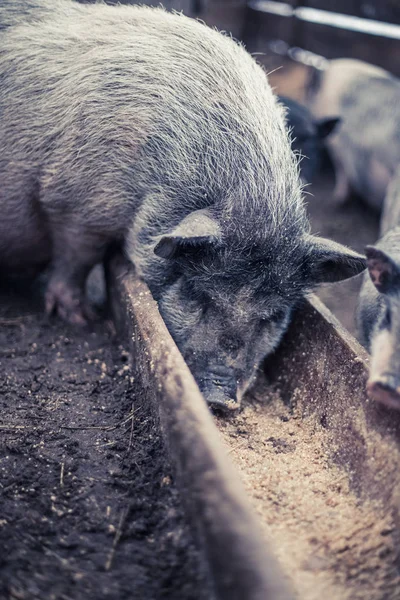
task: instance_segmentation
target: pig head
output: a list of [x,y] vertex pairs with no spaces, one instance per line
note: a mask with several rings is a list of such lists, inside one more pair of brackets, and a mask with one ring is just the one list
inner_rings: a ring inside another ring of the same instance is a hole
[[158,298],[160,312],[208,402],[223,409],[236,408],[242,396],[255,377],[261,361],[276,348],[289,323],[292,310],[305,293],[319,283],[343,279],[359,273],[365,266],[365,258],[338,244],[311,235],[305,231],[289,232],[283,227],[266,231],[263,241],[253,236],[243,237],[234,219],[216,215],[211,209],[202,209],[189,214],[170,234],[161,236],[154,249],[168,273],[165,286]]
[[359,322],[364,342],[371,354],[371,369],[367,389],[370,396],[374,399],[392,408],[400,409],[400,228],[396,228],[375,246],[366,247],[368,271],[368,278],[364,284],[360,298]]

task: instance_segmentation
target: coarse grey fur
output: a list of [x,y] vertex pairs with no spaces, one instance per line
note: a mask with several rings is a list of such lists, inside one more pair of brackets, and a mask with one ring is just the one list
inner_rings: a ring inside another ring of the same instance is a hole
[[348,198],[351,192],[355,192],[374,208],[381,210],[387,187],[400,161],[400,81],[389,73],[378,67],[353,59],[339,59],[330,61],[327,68],[318,75],[313,77],[308,90],[308,105],[316,118],[339,116],[342,122],[333,135],[326,142],[332,157],[336,174],[335,196],[340,202]]
[[0,268],[16,269],[51,264],[51,274],[46,296],[46,308],[75,323],[83,323],[89,312],[82,293],[89,270],[102,259],[108,244],[119,241],[158,301],[162,315],[206,396],[213,402],[222,404],[241,395],[251,381],[262,358],[275,348],[287,326],[292,306],[316,283],[341,279],[357,273],[365,267],[364,258],[339,245],[310,236],[296,164],[285,128],[282,108],[278,105],[262,69],[238,43],[196,21],[158,9],[128,6],[80,5],[67,0],[38,0],[19,18],[17,11],[0,7],[0,24],[4,29],[0,41],[0,211]]
[[373,397],[390,406],[400,409],[400,165],[389,186],[383,209],[380,231],[380,238],[374,246],[366,247],[368,267],[360,293],[357,317],[360,339],[372,355],[370,380],[368,385]]

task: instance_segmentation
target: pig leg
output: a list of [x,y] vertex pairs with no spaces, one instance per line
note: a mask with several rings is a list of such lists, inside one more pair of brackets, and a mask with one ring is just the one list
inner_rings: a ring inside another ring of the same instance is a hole
[[62,228],[58,227],[53,228],[53,251],[49,282],[45,296],[45,307],[48,314],[56,313],[67,322],[76,325],[85,325],[87,321],[94,318],[94,312],[85,298],[85,282],[93,266],[102,260],[108,241],[105,237],[81,228]]

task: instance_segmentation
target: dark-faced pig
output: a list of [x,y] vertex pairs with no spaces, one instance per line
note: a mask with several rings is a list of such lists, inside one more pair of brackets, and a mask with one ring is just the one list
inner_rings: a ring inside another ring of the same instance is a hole
[[334,165],[336,178],[335,198],[339,201],[344,201],[352,192],[356,193],[375,209],[381,210],[388,185],[400,161],[400,81],[382,69],[357,60],[340,59],[330,61],[325,71],[315,71],[308,88],[308,105],[315,118],[326,118],[330,116],[340,116],[341,122],[334,134],[326,141]]
[[371,353],[371,370],[368,385],[369,394],[375,399],[389,406],[400,410],[400,167],[389,186],[387,195],[385,199],[381,225],[381,237],[375,246],[370,246],[366,248],[368,268],[360,294],[360,298],[358,310],[358,323],[361,340]]
[[[120,242],[159,303],[160,311],[208,401],[224,405],[239,398],[250,383],[262,358],[275,348],[287,326],[293,305],[317,283],[348,278],[365,268],[365,258],[339,245],[311,236],[302,199],[297,166],[285,128],[283,111],[273,94],[263,71],[241,45],[200,23],[180,15],[143,7],[76,4],[68,0],[38,0],[40,17],[19,20],[5,29],[0,39],[0,211],[0,267],[14,269],[49,263],[51,273],[46,296],[46,308],[73,323],[83,323],[89,313],[82,290],[88,274],[111,242]],[[6,7],[0,6],[0,22],[9,17]]]
[[339,123],[340,119],[334,117],[325,119],[315,120],[308,109],[293,99],[283,96],[278,96],[279,102],[286,108],[285,120],[290,132],[292,150],[301,158],[300,166],[302,179],[306,182],[312,182],[319,169],[325,140],[333,131]]

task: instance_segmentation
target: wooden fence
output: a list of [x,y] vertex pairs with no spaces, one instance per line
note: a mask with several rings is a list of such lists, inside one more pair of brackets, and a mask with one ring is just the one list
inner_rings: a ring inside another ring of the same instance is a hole
[[[223,0],[106,0],[109,4],[124,3],[156,5],[163,4],[167,9],[182,11],[189,16],[201,18],[208,24],[230,32],[237,38],[243,39],[251,52],[268,52],[279,47],[283,53],[290,48],[297,47],[327,58],[352,57],[382,66],[400,77],[400,0]],[[79,0],[84,3],[96,0]]]
[[[265,52],[273,48],[288,48],[298,47],[327,58],[351,57],[360,59],[383,67],[400,77],[400,0],[294,0],[276,1],[254,0],[248,2],[245,20],[243,27],[243,37],[249,50],[253,52]],[[277,44],[278,40],[285,43]]]

